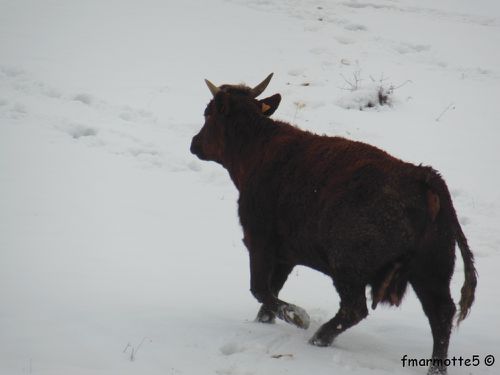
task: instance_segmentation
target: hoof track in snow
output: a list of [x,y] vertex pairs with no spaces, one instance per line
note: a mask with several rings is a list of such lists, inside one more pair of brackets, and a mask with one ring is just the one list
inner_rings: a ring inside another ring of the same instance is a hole
[[319,47],[317,47],[309,50],[309,52],[315,55],[319,55],[328,53],[329,52],[328,49]]
[[345,45],[353,44],[357,42],[352,38],[342,35],[336,35],[338,36],[334,36],[335,40],[339,43]]
[[24,74],[24,70],[16,67],[10,66],[0,66],[0,74],[5,76],[8,77],[16,77],[20,76]]
[[75,123],[74,124],[70,124],[68,125],[64,128],[62,130],[75,139],[78,139],[82,137],[86,137],[97,136],[98,132],[98,130],[92,127],[83,124],[79,124]]
[[400,43],[394,47],[394,50],[401,54],[416,53],[425,52],[430,50],[431,49],[430,45],[415,44],[407,43]]
[[10,103],[6,100],[0,100],[0,118],[4,118],[16,120],[22,118],[28,114],[28,110],[26,105],[20,102]]
[[295,77],[299,76],[303,76],[306,70],[305,68],[296,68],[288,71],[288,75]]
[[361,24],[358,24],[350,23],[346,25],[345,24],[344,29],[345,29],[349,31],[367,31],[367,27]]
[[227,343],[221,347],[220,346],[220,351],[222,354],[227,356],[242,352],[248,349],[239,343],[234,342],[230,342],[228,343]]
[[81,94],[76,94],[73,98],[74,101],[77,101],[87,105],[91,105],[95,102],[95,98],[92,95],[84,93],[79,93]]

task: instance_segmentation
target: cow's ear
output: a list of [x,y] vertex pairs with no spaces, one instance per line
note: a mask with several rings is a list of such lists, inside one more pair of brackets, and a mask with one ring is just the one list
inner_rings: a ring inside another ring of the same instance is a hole
[[264,99],[259,100],[259,103],[261,107],[262,114],[266,116],[270,116],[271,115],[275,112],[279,105],[281,100],[281,96],[280,94],[276,94],[274,95]]
[[223,115],[228,115],[230,108],[229,109],[230,103],[230,102],[229,94],[221,91],[214,97],[215,104],[215,108],[217,113]]

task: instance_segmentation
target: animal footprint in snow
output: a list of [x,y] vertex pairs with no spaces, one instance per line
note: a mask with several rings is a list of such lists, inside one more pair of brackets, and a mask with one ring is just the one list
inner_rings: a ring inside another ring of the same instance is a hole
[[349,31],[365,31],[367,30],[366,26],[365,26],[361,24],[354,24],[350,23],[346,25],[345,24],[344,29],[345,29]]
[[75,123],[71,124],[69,124],[60,129],[75,139],[78,139],[83,137],[96,136],[98,132],[98,130],[94,128],[87,125]]
[[288,71],[288,73],[289,75],[295,77],[299,76],[304,74],[305,70],[305,68],[298,68]]
[[395,46],[394,49],[401,54],[416,53],[425,52],[430,50],[432,48],[428,45],[417,44],[405,43],[399,43],[401,44]]
[[245,351],[246,349],[245,347],[238,343],[234,342],[230,342],[228,343],[227,343],[221,347],[219,349],[222,354],[227,356]]
[[95,98],[91,95],[86,93],[78,93],[80,94],[76,94],[73,98],[74,101],[77,101],[87,105],[91,105],[95,102]]
[[134,109],[129,106],[125,106],[122,108],[122,112],[118,115],[122,120],[129,121],[139,121],[141,120],[150,122],[154,122],[156,119],[152,113],[148,111],[141,109]]

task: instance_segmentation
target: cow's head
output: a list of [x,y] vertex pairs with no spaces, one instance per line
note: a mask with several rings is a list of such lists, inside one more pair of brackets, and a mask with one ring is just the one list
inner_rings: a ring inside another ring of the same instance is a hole
[[212,100],[208,104],[204,112],[205,122],[199,133],[193,137],[190,150],[194,154],[200,159],[215,161],[222,164],[224,160],[227,139],[229,134],[235,131],[237,126],[251,126],[252,120],[269,116],[275,112],[281,100],[281,96],[277,94],[264,99],[256,99],[265,89],[273,76],[272,72],[265,80],[253,88],[242,85],[227,85],[217,86],[205,79],[205,81],[213,96]]

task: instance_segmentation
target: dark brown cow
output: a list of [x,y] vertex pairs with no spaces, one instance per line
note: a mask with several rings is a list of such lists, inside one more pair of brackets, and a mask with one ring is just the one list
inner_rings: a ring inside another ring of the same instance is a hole
[[[192,140],[191,152],[201,159],[214,161],[226,168],[239,191],[239,216],[244,232],[244,242],[250,254],[251,292],[262,305],[257,316],[257,321],[270,323],[277,317],[302,328],[309,327],[309,317],[302,308],[278,299],[278,294],[295,265],[304,265],[330,276],[340,297],[340,309],[332,319],[321,326],[309,342],[318,346],[329,346],[335,337],[368,316],[364,287],[371,286],[372,309],[380,302],[399,306],[409,282],[415,291],[429,320],[434,341],[432,357],[438,360],[447,358],[450,333],[456,308],[450,294],[450,280],[454,271],[455,243],[459,246],[465,267],[465,279],[461,294],[458,323],[466,317],[474,300],[476,277],[473,257],[458,221],[447,186],[439,174],[433,168],[406,163],[371,145],[338,137],[319,136],[299,129],[287,123],[270,119],[281,99],[279,94],[260,100],[256,99],[269,83],[272,74],[256,87],[225,85],[218,87],[206,80],[213,97],[205,111],[205,125]],[[437,362],[428,370],[433,373],[445,373],[447,368]]]

